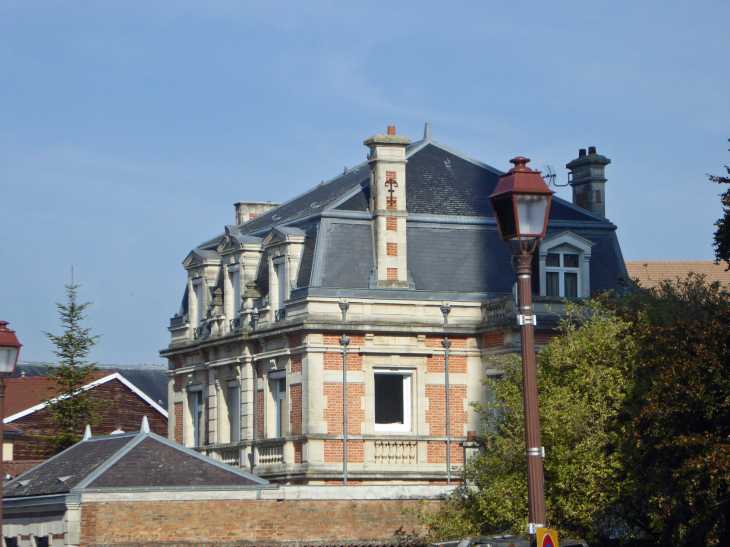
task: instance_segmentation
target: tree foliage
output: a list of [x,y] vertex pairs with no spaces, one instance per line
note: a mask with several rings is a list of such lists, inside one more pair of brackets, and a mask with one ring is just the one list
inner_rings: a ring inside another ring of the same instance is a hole
[[621,439],[620,450],[630,473],[622,494],[621,507],[627,517],[660,544],[683,545],[707,545],[730,544],[730,360],[730,294],[717,283],[707,285],[702,276],[691,275],[688,279],[662,283],[658,288],[635,289],[625,301],[623,316],[632,325],[629,334],[639,349],[638,358],[632,371],[633,387],[627,399],[627,410],[631,417]]
[[[715,224],[717,229],[714,235],[714,241],[716,260],[717,262],[724,261],[730,270],[730,190],[727,190],[720,194],[721,202],[723,206],[723,215]],[[720,176],[708,175],[709,179],[713,182],[721,184],[730,184],[730,168],[726,164],[725,168],[727,172],[728,176]]]
[[[561,537],[581,537],[595,542],[614,533],[616,526],[611,508],[617,503],[621,484],[626,474],[621,456],[615,449],[619,441],[618,418],[630,386],[628,372],[634,362],[637,349],[631,339],[624,336],[631,325],[593,301],[582,308],[568,304],[566,319],[560,325],[561,336],[556,338],[541,352],[538,367],[538,382],[542,439],[547,452],[544,461],[546,504],[550,527],[558,529]],[[514,359],[504,365],[505,375],[497,381],[487,382],[494,395],[493,402],[475,406],[489,425],[483,436],[486,452],[468,461],[463,470],[464,485],[440,505],[440,510],[432,514],[421,513],[422,520],[431,528],[433,536],[440,539],[499,533],[524,534],[528,520],[524,420],[522,400],[522,378],[520,362]]]
[[[591,545],[612,544],[618,541],[644,545],[673,545],[677,546],[730,545],[730,293],[717,283],[707,284],[702,276],[692,274],[686,279],[663,283],[655,288],[630,287],[620,298],[604,296],[579,309],[570,305],[560,329],[562,334],[541,351],[538,368],[542,438],[546,451],[544,470],[548,524],[559,530],[561,537],[584,537]],[[491,404],[476,406],[489,425],[483,436],[486,451],[466,464],[463,471],[464,484],[433,513],[420,515],[438,539],[499,533],[522,534],[527,520],[526,462],[522,408],[522,379],[518,361],[506,365],[503,378],[490,384],[496,399]]]
[[83,430],[86,425],[95,423],[98,419],[94,412],[99,404],[80,388],[91,381],[94,372],[98,370],[97,363],[88,363],[84,360],[100,335],[91,336],[91,328],[82,327],[82,322],[86,317],[83,312],[91,303],[77,304],[77,291],[79,285],[65,285],[68,297],[67,304],[56,303],[64,331],[60,336],[44,332],[52,341],[56,347],[54,353],[59,360],[59,365],[49,369],[49,378],[55,382],[58,393],[56,397],[43,399],[48,405],[50,416],[56,428],[56,435],[38,437],[50,453],[58,453],[80,441]]

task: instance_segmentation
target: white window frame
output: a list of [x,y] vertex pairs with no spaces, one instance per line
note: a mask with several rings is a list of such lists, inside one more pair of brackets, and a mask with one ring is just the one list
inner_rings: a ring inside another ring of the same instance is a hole
[[[571,232],[567,231],[545,239],[539,243],[539,251],[538,258],[539,262],[540,296],[547,296],[547,272],[563,272],[568,271],[562,267],[546,267],[546,261],[548,253],[565,254],[577,254],[579,258],[579,268],[569,270],[578,272],[578,284],[577,298],[585,298],[590,296],[590,267],[591,249],[596,244]],[[560,293],[564,295],[564,285],[563,278],[561,275]]]
[[412,369],[374,368],[373,371],[373,385],[375,375],[398,375],[403,376],[403,412],[404,420],[403,424],[379,424],[375,422],[375,407],[378,403],[375,399],[375,392],[373,386],[373,423],[375,432],[410,432],[412,428],[412,407],[411,398],[413,373]]
[[[201,434],[204,434],[205,426],[205,399],[203,395],[203,389],[202,385],[192,386],[188,388],[188,404],[192,428],[190,437],[192,440],[192,447],[201,446],[204,444],[204,439],[201,443]],[[199,393],[200,395],[201,406],[196,405],[196,400]],[[200,416],[196,421],[196,413],[200,408]]]
[[229,437],[228,441],[231,443],[238,443],[241,439],[241,405],[240,382],[237,380],[227,382],[226,404],[228,413]]
[[[273,371],[269,374],[269,379],[271,383],[271,393],[274,404],[274,429],[273,434],[275,438],[286,437],[287,422],[288,398],[288,386],[286,380],[286,370],[279,370]],[[284,381],[284,391],[279,391],[280,382]]]
[[191,313],[194,327],[198,327],[202,324],[204,319],[203,288],[203,277],[196,277],[192,279],[192,295],[188,295],[192,298],[194,305],[192,306],[189,305],[190,311],[195,313]]
[[231,289],[230,300],[231,310],[230,312],[231,318],[235,318],[240,310],[241,302],[240,264],[236,264],[227,266],[228,276],[228,282]]

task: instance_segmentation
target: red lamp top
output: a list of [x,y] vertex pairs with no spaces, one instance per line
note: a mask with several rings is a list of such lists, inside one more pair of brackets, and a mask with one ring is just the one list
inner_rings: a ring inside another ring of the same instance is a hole
[[515,166],[507,172],[501,175],[498,183],[493,193],[489,198],[492,199],[501,195],[509,193],[533,195],[553,195],[555,192],[549,189],[542,176],[540,171],[534,171],[525,165],[531,160],[521,156],[509,161]]
[[4,321],[0,321],[0,373],[11,374],[15,371],[20,348],[23,344],[20,344],[14,331],[7,328],[8,322]]

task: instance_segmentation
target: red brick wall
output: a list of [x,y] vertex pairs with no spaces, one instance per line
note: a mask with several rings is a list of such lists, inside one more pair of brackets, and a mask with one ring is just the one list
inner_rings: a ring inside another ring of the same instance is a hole
[[494,332],[490,333],[483,334],[484,346],[486,348],[490,348],[504,346],[505,340],[504,333],[500,332]]
[[258,390],[257,401],[257,426],[258,438],[261,439],[266,438],[264,430],[264,390]]
[[398,227],[398,219],[389,217],[386,220],[386,230],[393,231],[397,231]]
[[295,442],[293,443],[294,447],[294,464],[298,464],[302,463],[302,455],[303,449],[302,442]]
[[398,280],[398,268],[387,268],[387,280]]
[[[343,362],[343,357],[341,353],[326,353],[323,357],[323,370],[342,370]],[[361,354],[353,352],[353,353],[348,352],[347,357],[347,371],[362,371],[362,358]]]
[[173,386],[173,391],[176,392],[182,392],[182,375],[177,375],[174,377]]
[[[91,426],[93,436],[106,435],[117,429],[121,429],[127,432],[140,430],[143,416],[147,416],[151,431],[163,437],[167,437],[167,419],[160,414],[123,384],[115,379],[93,388],[87,392],[102,405],[94,411],[102,419]],[[42,443],[32,437],[36,435],[45,436],[55,436],[56,428],[51,419],[48,409],[43,409],[13,421],[12,425],[20,429],[23,434],[14,444],[14,460],[37,460],[43,456],[38,452]],[[77,432],[83,435],[83,428]]]
[[[436,348],[443,349],[442,341],[444,340],[444,336],[427,336],[425,342],[425,346],[429,348]],[[459,349],[466,349],[466,345],[467,339],[462,337],[448,337],[451,342],[450,350]]]
[[[360,334],[355,334],[347,333],[350,340],[348,348],[364,346],[364,335]],[[323,339],[324,345],[335,346],[341,346],[339,341],[342,335],[340,334],[324,334]],[[348,358],[349,360],[349,353]]]
[[547,345],[554,337],[559,335],[559,333],[535,333],[535,344],[539,346]]
[[290,385],[291,408],[290,415],[291,435],[302,435],[302,384],[297,384],[295,385]]
[[386,199],[386,209],[389,210],[396,210],[397,208],[397,197],[389,197],[387,198]]
[[174,418],[175,422],[174,427],[174,441],[180,444],[183,444],[183,403],[179,402],[180,403],[174,403]]
[[[324,444],[324,459],[325,463],[338,463],[343,461],[343,442],[340,440],[327,440]],[[364,442],[360,441],[348,440],[348,450],[347,459],[348,463],[364,463]],[[348,429],[349,431],[349,422]]]
[[[423,536],[426,531],[412,514],[404,514],[405,509],[419,507],[419,500],[211,500],[197,501],[83,503],[81,514],[81,545],[115,545],[208,544],[229,545],[238,542],[291,541],[338,541],[375,540],[379,543],[394,542],[394,534],[400,530],[408,532],[415,531]],[[429,500],[428,505],[434,508],[438,502]]]
[[[343,411],[342,400],[342,383],[324,383],[324,394],[327,399],[327,405],[324,411],[324,417],[328,425],[327,430],[328,434],[342,434],[342,415]],[[362,399],[365,394],[365,385],[348,382],[347,387],[348,417],[348,434],[357,435],[362,435],[362,424],[365,418],[365,412],[362,406]]]
[[[437,441],[432,441],[427,443],[427,457],[428,463],[446,463],[446,441],[435,442]],[[452,441],[451,446],[451,465],[459,465],[463,464],[463,447],[457,442]]]
[[[429,425],[429,431],[431,435],[446,435],[446,421],[445,386],[441,385],[425,385],[425,394],[429,401],[428,408],[425,415],[425,420]],[[450,388],[450,424],[451,434],[459,436],[464,435],[464,426],[467,422],[467,413],[464,409],[464,402],[467,395],[466,390],[466,386],[452,386]]]
[[294,348],[302,345],[302,337],[301,333],[296,333],[292,334],[289,334],[289,344],[291,348]]
[[398,256],[398,247],[397,243],[387,243],[386,246],[386,252],[387,256]]
[[[450,373],[467,373],[467,359],[465,355],[454,355],[450,353],[449,360],[449,369]],[[440,373],[445,373],[445,360],[443,355],[427,356],[427,372]]]
[[303,371],[302,370],[302,355],[300,354],[298,355],[293,355],[291,358],[291,373],[295,373]]

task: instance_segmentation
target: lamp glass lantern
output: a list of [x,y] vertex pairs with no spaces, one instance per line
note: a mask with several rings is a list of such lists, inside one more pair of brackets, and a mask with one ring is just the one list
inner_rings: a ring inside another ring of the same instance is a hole
[[0,374],[13,374],[15,371],[21,346],[14,331],[7,328],[8,323],[4,321],[0,321]]
[[518,241],[521,252],[526,251],[523,247],[523,242],[536,241],[545,235],[552,195],[556,192],[549,189],[539,171],[533,171],[525,165],[531,160],[523,157],[518,157],[509,161],[516,166],[506,173],[500,176],[500,180],[490,198],[499,230],[501,239],[509,242]]

